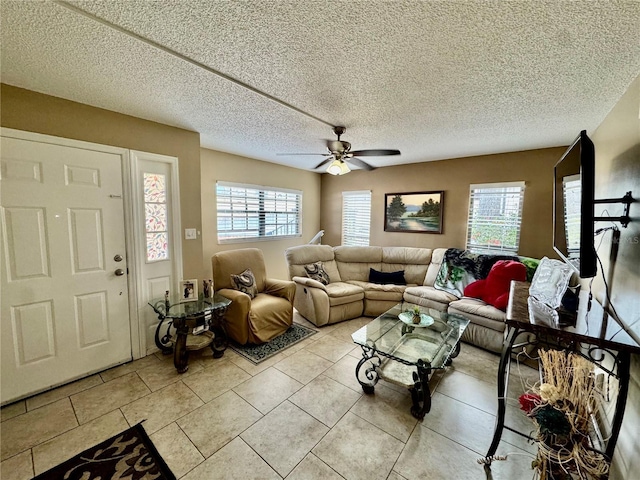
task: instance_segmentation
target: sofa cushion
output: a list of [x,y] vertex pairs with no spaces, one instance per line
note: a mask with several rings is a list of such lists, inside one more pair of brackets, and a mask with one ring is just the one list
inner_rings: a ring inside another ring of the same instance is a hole
[[436,289],[430,286],[416,286],[414,287],[408,287],[405,289],[405,293],[421,298],[432,300],[442,303],[448,303],[458,299],[457,297],[444,291]]
[[434,283],[434,287],[448,292],[460,298],[463,294],[464,288],[474,281],[486,278],[494,264],[501,260],[509,260],[518,261],[517,257],[511,256],[488,254],[480,254],[465,250],[451,248],[446,250],[441,266],[436,279]]
[[426,275],[424,279],[423,285],[428,286],[433,286],[436,279],[442,263],[444,258],[444,255],[447,249],[443,248],[437,248],[432,251],[431,262],[428,267]]
[[418,285],[423,284],[427,270],[431,261],[432,254],[432,250],[427,248],[407,247],[383,247],[382,252],[382,264],[381,271],[388,272],[403,270],[405,279],[408,284],[413,283]]
[[471,319],[473,322],[498,331],[504,331],[505,327],[506,313],[490,305],[488,305],[481,300],[463,297],[463,299],[452,301],[449,305],[449,313],[458,313]]
[[363,247],[343,246],[334,247],[335,258],[340,272],[341,279],[345,280],[351,280],[368,281],[369,277],[369,269],[373,268],[382,272],[382,247],[362,246]]
[[289,270],[289,276],[291,279],[295,276],[303,277],[307,275],[303,266],[319,261],[323,262],[323,267],[329,276],[332,282],[337,282],[342,281],[335,260],[333,247],[326,245],[310,245],[306,244],[287,248],[285,252],[285,256]]
[[326,290],[329,297],[329,302],[330,306],[340,305],[352,302],[364,300],[364,291],[362,287],[348,283],[342,282],[334,282],[326,285]]
[[494,264],[486,279],[478,280],[466,286],[464,290],[464,296],[478,298],[491,305],[505,312],[507,306],[510,287],[512,280],[522,281],[526,280],[526,269],[525,265],[516,261],[502,260]]
[[322,261],[318,261],[308,265],[305,265],[304,268],[307,276],[312,279],[317,281],[325,285],[330,284],[330,277],[324,269]]
[[393,272],[381,272],[370,267],[369,278],[369,283],[379,284],[406,285],[406,281],[404,275],[404,270],[401,270]]
[[376,284],[367,282],[355,281],[349,281],[349,283],[363,289],[365,299],[402,302],[404,290],[407,287],[403,285],[383,284]]
[[240,291],[247,294],[251,299],[255,298],[258,294],[258,290],[255,277],[251,269],[247,268],[242,273],[238,274],[230,274],[232,285],[233,283],[233,289]]

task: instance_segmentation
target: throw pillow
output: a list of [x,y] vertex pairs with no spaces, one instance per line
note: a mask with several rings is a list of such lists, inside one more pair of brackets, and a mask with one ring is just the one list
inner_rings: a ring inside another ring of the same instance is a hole
[[522,281],[526,280],[526,267],[522,263],[508,260],[500,260],[493,265],[486,279],[476,281],[468,285],[463,292],[465,296],[481,299],[487,303],[501,310],[505,311],[508,303],[510,284],[512,280]]
[[406,281],[404,275],[404,270],[392,272],[381,272],[374,269],[370,268],[369,283],[383,284],[406,285]]
[[241,273],[237,275],[231,274],[231,280],[232,284],[236,290],[240,291],[249,295],[252,299],[255,298],[258,293],[255,277],[251,269],[246,269]]
[[318,281],[324,285],[328,285],[330,282],[330,278],[326,271],[324,270],[322,262],[319,261],[312,264],[306,265],[305,264],[304,268],[308,277],[317,281]]

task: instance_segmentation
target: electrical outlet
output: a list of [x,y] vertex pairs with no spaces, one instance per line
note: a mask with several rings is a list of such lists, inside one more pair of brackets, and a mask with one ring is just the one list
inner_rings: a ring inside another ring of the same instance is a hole
[[186,240],[193,239],[197,239],[197,230],[194,228],[189,228],[185,229],[185,238]]

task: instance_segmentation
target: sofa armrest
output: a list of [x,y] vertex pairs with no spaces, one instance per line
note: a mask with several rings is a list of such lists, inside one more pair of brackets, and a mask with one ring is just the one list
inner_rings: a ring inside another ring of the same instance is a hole
[[275,296],[287,299],[292,305],[293,303],[296,288],[295,282],[286,280],[273,279],[267,278],[265,281],[265,286],[264,293]]
[[297,284],[309,287],[316,288],[326,291],[326,286],[324,285],[320,282],[307,277],[294,276],[292,280]]

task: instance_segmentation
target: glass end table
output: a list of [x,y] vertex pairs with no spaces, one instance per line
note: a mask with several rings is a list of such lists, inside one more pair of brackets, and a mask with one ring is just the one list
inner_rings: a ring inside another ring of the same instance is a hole
[[[211,298],[188,299],[168,292],[164,297],[152,299],[148,303],[158,316],[158,323],[155,334],[155,344],[165,354],[174,353],[174,365],[179,373],[185,373],[188,369],[188,358],[190,350],[199,350],[208,346],[212,349],[214,358],[222,357],[228,344],[228,339],[224,325],[224,314],[231,303],[229,299],[217,293]],[[165,329],[164,335],[160,332]]]
[[[459,353],[461,337],[470,321],[461,316],[422,307],[403,301],[352,334],[353,341],[361,347],[363,357],[356,367],[356,376],[365,393],[372,394],[379,378],[410,389],[413,404],[410,413],[420,420],[431,410],[431,394],[428,383],[429,378],[433,371],[446,368]],[[419,307],[422,320],[419,326],[414,324],[409,320],[411,316],[404,313],[412,311],[415,307]]]

